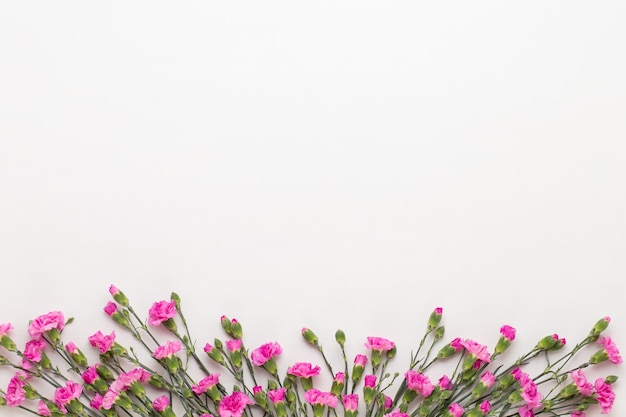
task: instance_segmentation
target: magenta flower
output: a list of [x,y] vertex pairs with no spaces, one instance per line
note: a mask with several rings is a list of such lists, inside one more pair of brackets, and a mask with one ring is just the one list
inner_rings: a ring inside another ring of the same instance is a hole
[[220,374],[215,373],[206,377],[199,381],[197,385],[192,385],[192,390],[195,394],[199,395],[207,391],[218,384]]
[[438,382],[438,386],[443,390],[447,390],[449,389],[451,385],[451,381],[447,375],[443,375],[439,380]]
[[602,413],[605,414],[609,413],[612,408],[615,398],[615,394],[612,389],[611,385],[607,383],[603,378],[597,378],[594,384],[596,391],[596,398],[602,409]]
[[271,401],[275,404],[277,404],[285,401],[286,388],[283,387],[278,389],[270,390],[266,393]]
[[27,374],[23,371],[18,371],[10,380],[5,395],[6,404],[11,407],[15,407],[19,406],[24,402],[25,398],[25,391],[26,379],[28,378]]
[[582,411],[577,411],[579,410],[575,411],[571,414],[571,417],[586,417],[586,414]]
[[91,401],[89,403],[91,407],[97,410],[101,409],[103,402],[103,397],[99,394],[95,394]]
[[99,374],[97,372],[97,364],[87,368],[81,375],[83,380],[86,384],[92,384],[96,381],[95,380],[99,378]]
[[233,339],[235,340],[227,340],[226,343],[227,348],[228,348],[231,352],[240,351],[242,346],[242,340],[238,339]]
[[479,406],[479,409],[485,414],[489,413],[491,406],[490,402],[488,400],[484,400]]
[[573,371],[569,374],[572,379],[577,387],[579,392],[584,396],[588,396],[593,394],[594,390],[593,385],[589,382],[588,382],[586,377],[581,369],[576,369],[578,370]]
[[112,316],[116,311],[117,313],[117,304],[116,304],[112,302],[108,302],[105,306],[103,310],[108,316]]
[[491,387],[495,382],[496,378],[495,378],[494,374],[489,371],[485,371],[480,377],[480,381],[483,385],[487,387]]
[[224,397],[220,402],[218,408],[218,412],[221,417],[241,417],[247,405],[255,404],[245,393],[236,390],[233,394]]
[[452,403],[449,407],[449,409],[448,409],[450,413],[453,417],[460,417],[464,414],[464,409],[460,404],[456,403]]
[[450,346],[457,351],[464,347],[463,346],[462,343],[463,343],[462,339],[458,338],[454,338],[450,343]]
[[65,348],[68,353],[72,354],[76,354],[78,353],[78,349],[76,345],[72,342],[69,342],[65,344]]
[[261,366],[265,364],[269,360],[282,353],[282,349],[280,345],[276,342],[267,343],[252,351],[250,357],[253,364],[257,366]]
[[335,374],[334,381],[335,382],[339,384],[344,384],[345,382],[345,374],[342,372],[338,372]]
[[174,301],[169,302],[164,300],[163,301],[155,302],[149,310],[148,323],[154,326],[159,326],[162,322],[174,317],[177,313],[176,306]]
[[357,410],[359,401],[359,396],[356,394],[350,394],[342,396],[342,402],[345,410],[348,411],[353,412]]
[[318,375],[320,372],[320,366],[314,366],[310,363],[303,362],[299,362],[288,368],[287,373],[293,375],[297,377],[307,378]]
[[391,350],[395,347],[395,343],[387,339],[380,337],[367,337],[367,341],[365,344],[365,348],[380,351],[387,351]]
[[40,362],[42,358],[42,353],[47,345],[44,339],[35,339],[35,340],[31,340],[26,343],[23,354],[25,358],[34,363]]
[[82,386],[74,381],[68,380],[65,385],[56,389],[54,395],[54,402],[62,411],[64,414],[68,411],[64,408],[69,402],[75,399],[79,398],[82,392]]
[[88,337],[90,344],[94,347],[98,348],[102,354],[108,352],[113,345],[115,341],[115,334],[114,330],[110,335],[104,335],[101,331],[97,331],[96,333]]
[[622,359],[620,353],[617,347],[613,341],[610,337],[601,337],[597,340],[599,344],[602,345],[608,356],[610,361],[614,364],[622,364]]
[[376,385],[377,378],[376,375],[370,374],[364,376],[364,387],[374,388]]
[[116,286],[112,285],[110,285],[109,290],[111,296],[114,296],[120,293],[120,291]]
[[427,376],[418,372],[414,370],[409,370],[405,373],[405,377],[408,389],[416,392],[425,397],[427,397],[431,395],[434,389],[434,387]]
[[357,366],[364,367],[367,363],[367,356],[366,356],[362,354],[357,354],[354,359],[354,365]]
[[393,411],[387,414],[383,415],[383,417],[409,417],[409,414],[401,412],[402,411],[397,410],[393,410]]
[[508,340],[508,341],[512,341],[515,339],[516,333],[516,329],[508,325],[505,325],[500,328],[500,332],[504,338]]
[[170,404],[169,399],[167,396],[163,395],[155,399],[152,403],[153,407],[156,411],[161,412],[165,410],[169,405]]
[[48,406],[44,400],[40,400],[38,403],[38,410],[37,412],[39,415],[48,417],[52,415]]
[[159,346],[155,349],[154,354],[155,359],[162,359],[173,355],[178,352],[182,349],[182,345],[179,341],[175,340],[176,341],[168,341],[165,345]]
[[44,333],[53,329],[56,329],[60,331],[64,328],[65,323],[63,314],[59,311],[55,311],[36,317],[30,324],[28,330],[29,333],[32,338],[40,338]]

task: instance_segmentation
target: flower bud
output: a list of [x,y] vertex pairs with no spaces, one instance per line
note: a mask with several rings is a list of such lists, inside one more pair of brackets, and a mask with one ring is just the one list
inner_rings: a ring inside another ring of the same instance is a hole
[[562,389],[557,396],[559,398],[569,398],[575,395],[579,392],[579,390],[576,384],[572,383],[573,384],[569,384]]
[[17,350],[17,347],[13,340],[7,335],[5,334],[0,337],[0,345],[2,346],[9,351],[14,352]]
[[346,339],[345,333],[342,330],[338,329],[335,334],[335,339],[338,344],[343,347],[345,343]]
[[301,331],[302,335],[307,342],[313,346],[317,347],[318,345],[318,338],[313,331],[305,327],[303,327]]
[[442,316],[442,311],[443,311],[441,307],[437,307],[431,314],[428,320],[427,327],[427,331],[429,332],[433,330],[440,323]]
[[105,366],[101,364],[99,364],[96,368],[96,370],[99,376],[105,380],[110,381],[114,380],[115,378],[112,371],[110,369]]
[[434,337],[435,341],[442,339],[445,333],[445,326],[439,326],[435,331]]
[[176,311],[180,311],[180,302],[181,302],[180,298],[178,294],[172,291],[170,299],[173,301],[174,301],[176,307]]
[[229,336],[233,337],[233,335],[231,329],[231,322],[229,318],[227,316],[223,315],[220,317],[221,325],[224,330]]
[[232,337],[236,339],[242,339],[242,327],[240,323],[235,319],[232,319],[231,323],[231,327]]
[[536,346],[537,349],[542,350],[546,350],[550,349],[556,345],[559,339],[557,334],[553,334],[553,335],[546,336],[539,341]]
[[603,349],[598,351],[592,355],[589,361],[590,364],[597,364],[605,361],[609,359],[609,356],[607,352]]
[[121,292],[118,288],[113,285],[112,284],[109,288],[110,295],[111,294],[112,295],[114,300],[124,307],[128,307],[129,305],[129,301],[128,299],[123,292]]

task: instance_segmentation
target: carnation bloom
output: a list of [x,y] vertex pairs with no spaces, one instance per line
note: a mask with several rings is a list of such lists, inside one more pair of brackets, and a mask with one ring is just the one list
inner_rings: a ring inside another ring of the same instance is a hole
[[115,340],[115,334],[114,330],[110,335],[104,335],[101,331],[97,331],[96,333],[88,337],[88,339],[91,345],[98,348],[102,354],[108,352],[113,345]]
[[362,354],[357,354],[354,359],[354,365],[357,366],[364,367],[367,363],[367,356],[366,356]]
[[227,340],[226,343],[227,348],[232,352],[239,351],[241,350],[242,344],[242,340],[238,339],[235,339],[231,340]]
[[41,361],[42,357],[42,353],[47,345],[44,339],[36,339],[35,340],[31,340],[26,343],[23,354],[25,358],[32,362],[37,363]]
[[467,338],[465,341],[461,341],[460,344],[462,346],[473,356],[482,362],[489,362],[491,361],[489,352],[487,351],[487,347]]
[[176,306],[174,301],[169,302],[164,300],[163,301],[155,302],[149,310],[148,323],[154,326],[159,326],[162,322],[174,317],[177,313]]
[[192,390],[195,394],[199,395],[205,392],[213,387],[218,384],[220,374],[215,373],[206,377],[199,381],[197,385],[192,385]]
[[103,401],[103,397],[99,394],[95,394],[91,401],[90,402],[90,406],[95,409],[98,410],[102,407]]
[[377,378],[376,375],[370,374],[364,376],[364,385],[365,387],[374,388],[376,385]]
[[612,339],[609,337],[603,337],[598,338],[598,344],[602,345],[608,356],[610,361],[614,364],[622,364],[622,359],[619,351]]
[[165,345],[159,346],[155,349],[154,354],[155,359],[162,359],[173,355],[181,350],[182,346],[180,342],[175,340],[176,341],[168,341]]
[[318,375],[320,372],[320,366],[314,366],[310,363],[304,362],[299,362],[288,368],[287,373],[294,376],[298,377],[307,378]]
[[464,408],[459,404],[455,402],[450,405],[448,410],[453,417],[460,417],[462,416],[464,412]]
[[594,391],[593,385],[589,382],[588,382],[586,377],[581,369],[578,369],[569,373],[570,377],[574,380],[575,385],[577,386],[578,390],[583,396],[587,396],[591,395]]
[[38,407],[37,414],[48,417],[51,416],[51,413],[49,408],[47,404],[44,400],[40,400],[38,403]]
[[109,301],[105,306],[103,309],[105,313],[109,316],[112,316],[117,310],[117,304],[114,303]]
[[239,391],[235,391],[230,395],[223,398],[220,402],[218,408],[218,412],[221,417],[241,417],[247,405],[254,404],[254,402],[244,393]]
[[26,384],[27,374],[23,371],[18,371],[10,380],[5,395],[6,404],[11,407],[15,407],[19,406],[24,402],[25,398],[25,390],[24,388]]
[[276,342],[267,343],[252,351],[250,357],[252,363],[257,366],[261,366],[269,360],[282,353],[282,349],[280,345]]
[[37,338],[41,337],[44,333],[53,329],[56,329],[60,331],[64,328],[65,323],[63,314],[59,311],[54,311],[37,317],[29,324],[28,331],[32,338]]
[[285,398],[286,391],[287,389],[283,387],[278,389],[270,390],[267,393],[267,395],[271,401],[275,404],[282,402],[284,402]]
[[367,341],[365,344],[365,348],[380,351],[387,351],[391,350],[395,347],[395,343],[387,339],[380,337],[367,337]]
[[323,392],[319,390],[313,388],[305,391],[305,400],[311,404],[326,405],[334,409],[338,404],[338,400],[336,396],[329,392]]
[[342,402],[345,410],[353,412],[357,410],[359,401],[359,396],[356,394],[350,394],[342,396]]
[[495,378],[494,374],[489,371],[485,371],[481,376],[480,378],[480,382],[487,387],[491,387],[495,382],[496,378]]
[[516,329],[508,325],[505,325],[500,328],[500,332],[504,338],[510,341],[514,341],[516,334]]
[[94,365],[89,367],[81,374],[83,381],[87,384],[93,384],[95,380],[99,378],[99,374],[97,372],[97,365]]
[[72,342],[69,342],[65,344],[65,348],[68,353],[72,354],[76,354],[78,353],[78,349],[76,345]]
[[416,392],[425,397],[430,396],[434,389],[434,387],[427,376],[418,372],[414,370],[409,370],[405,373],[405,377],[408,389]]
[[65,415],[66,412],[65,406],[71,401],[75,399],[79,398],[82,392],[82,386],[74,381],[68,380],[65,385],[56,389],[54,395],[54,401],[57,406],[62,410]]
[[3,323],[5,324],[0,324],[0,337],[1,337],[8,333],[8,331],[12,330],[13,328],[12,324],[10,323]]
[[486,414],[490,411],[491,407],[491,405],[489,401],[487,400],[485,400],[480,404],[479,409],[485,414]]
[[447,390],[449,389],[451,385],[451,381],[447,375],[443,375],[439,380],[438,382],[438,386],[443,390]]
[[401,412],[400,410],[395,410],[383,416],[384,417],[409,417],[409,414]]
[[165,410],[169,405],[169,400],[167,396],[163,395],[155,399],[152,403],[153,407],[156,411],[161,412]]
[[603,378],[597,378],[594,384],[596,391],[596,397],[602,409],[602,414],[607,414],[612,408],[615,397],[615,394],[612,389],[611,385],[607,383]]

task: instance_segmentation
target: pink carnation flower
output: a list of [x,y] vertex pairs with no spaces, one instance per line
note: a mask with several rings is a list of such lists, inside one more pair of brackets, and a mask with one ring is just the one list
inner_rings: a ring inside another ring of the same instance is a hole
[[95,409],[98,410],[102,407],[103,401],[103,397],[99,394],[95,394],[91,401],[90,402],[90,406]]
[[395,347],[395,343],[387,339],[380,337],[367,337],[367,341],[365,344],[365,348],[380,351],[389,351]]
[[226,345],[229,351],[233,352],[238,351],[240,351],[242,346],[242,340],[238,339],[233,339],[235,340],[228,340],[226,341]]
[[54,399],[55,403],[62,411],[64,414],[68,411],[64,408],[69,402],[75,399],[79,398],[82,392],[82,386],[74,381],[68,380],[65,386],[56,389],[54,395]]
[[96,381],[95,380],[99,378],[99,374],[97,372],[97,366],[99,365],[94,365],[89,367],[81,374],[83,381],[87,384],[92,384]]
[[451,381],[447,375],[443,375],[439,380],[438,382],[438,386],[443,390],[447,390],[449,389],[451,385]]
[[48,417],[51,416],[51,413],[49,408],[47,404],[44,400],[40,400],[38,403],[38,409],[37,414]]
[[405,373],[405,377],[408,389],[416,392],[425,397],[427,397],[431,395],[434,389],[434,387],[427,376],[418,372],[414,370],[409,370]]
[[491,361],[490,354],[487,350],[487,347],[467,338],[466,340],[459,343],[472,355],[482,362],[487,362],[487,363]]
[[318,375],[320,372],[320,366],[314,366],[310,363],[303,362],[299,362],[288,368],[287,373],[293,375],[297,377],[307,378]]
[[41,361],[42,357],[42,353],[47,345],[44,339],[35,339],[35,340],[31,340],[26,343],[23,354],[25,358],[32,362],[37,363]]
[[594,384],[596,391],[596,397],[602,409],[602,413],[605,414],[609,413],[612,408],[615,398],[615,394],[612,389],[611,385],[607,383],[603,378],[597,378]]
[[347,395],[343,395],[342,398],[342,402],[345,410],[348,411],[353,412],[357,410],[359,402],[359,396],[356,394],[349,394]]
[[176,306],[174,301],[158,301],[160,302],[155,302],[149,310],[148,323],[154,326],[159,326],[162,322],[174,317],[177,313]]
[[576,386],[577,386],[578,390],[583,396],[587,396],[591,395],[594,391],[593,385],[589,382],[588,382],[586,377],[581,369],[573,371],[568,375],[573,379]]
[[364,387],[374,388],[376,385],[377,378],[376,375],[370,374],[364,376]]
[[96,333],[88,337],[90,344],[94,347],[98,348],[102,354],[108,352],[113,345],[115,341],[115,334],[114,330],[110,335],[104,335],[101,331],[97,331]]
[[195,394],[199,395],[205,392],[213,387],[218,384],[220,374],[215,373],[206,377],[199,381],[197,385],[192,385],[192,390]]
[[64,328],[65,323],[63,314],[59,311],[55,311],[36,317],[30,324],[28,330],[29,333],[32,338],[40,338],[44,333],[53,329],[56,329],[60,331]]
[[15,407],[19,406],[24,402],[25,398],[25,390],[24,388],[26,384],[27,374],[23,371],[18,371],[10,380],[5,395],[6,404],[11,407]]
[[508,325],[505,325],[500,328],[500,332],[504,338],[510,341],[514,341],[516,334],[516,329]]
[[609,360],[614,364],[622,364],[622,359],[620,353],[617,347],[613,341],[610,337],[603,337],[598,338],[598,343],[603,346],[604,349],[609,357]]
[[155,359],[162,359],[173,355],[178,352],[182,349],[182,344],[178,341],[168,341],[165,345],[159,346],[155,349],[154,354]]
[[112,302],[108,302],[103,309],[104,311],[108,316],[112,316],[116,311],[117,313],[117,304],[116,304]]
[[354,365],[360,367],[364,367],[367,363],[367,356],[366,356],[362,354],[357,354],[354,359]]
[[460,404],[456,403],[452,403],[449,407],[449,411],[452,416],[455,417],[460,417],[463,415],[464,411],[464,409]]
[[218,408],[218,412],[221,417],[241,417],[247,405],[255,404],[245,393],[239,391],[235,391],[230,395],[223,398],[220,402]]
[[400,410],[395,410],[383,416],[384,417],[409,417],[409,414],[401,412]]
[[169,405],[170,404],[169,400],[167,396],[163,395],[155,399],[152,403],[153,407],[156,411],[161,412],[165,410]]
[[494,374],[489,371],[485,371],[480,377],[480,381],[483,385],[487,387],[491,387],[495,382],[496,378],[495,378]]
[[8,332],[9,331],[13,329],[13,327],[11,323],[3,323],[5,324],[0,324],[0,337],[1,337],[7,334]]
[[65,344],[65,348],[68,353],[72,354],[76,354],[78,353],[78,349],[76,345],[72,342],[69,342]]
[[275,404],[282,402],[284,402],[285,398],[286,391],[287,389],[283,387],[278,389],[270,390],[266,393],[271,401]]
[[280,345],[276,342],[267,343],[252,351],[250,357],[253,364],[257,366],[261,366],[269,360],[282,353],[282,349]]
[[325,405],[329,407],[334,408],[338,405],[338,400],[336,396],[329,392],[323,392],[319,390],[313,388],[305,391],[305,400],[311,404]]
[[479,406],[479,409],[485,414],[489,413],[491,406],[490,402],[488,400],[484,400]]

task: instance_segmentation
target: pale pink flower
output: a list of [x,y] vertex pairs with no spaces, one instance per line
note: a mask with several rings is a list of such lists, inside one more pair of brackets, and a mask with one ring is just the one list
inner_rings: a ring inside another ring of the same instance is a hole
[[603,378],[598,378],[594,383],[597,395],[596,397],[602,409],[602,414],[608,414],[612,408],[615,397],[615,394],[612,389],[611,385],[607,383]]
[[117,313],[117,304],[112,302],[108,302],[103,309],[105,313],[109,316],[112,316],[116,311]]
[[345,382],[345,374],[342,372],[338,372],[335,374],[334,381],[339,384],[344,384]]
[[376,375],[370,374],[364,376],[364,387],[374,388],[376,385],[377,378]]
[[10,380],[5,395],[6,404],[11,407],[15,407],[19,406],[24,402],[25,398],[25,390],[24,388],[26,384],[27,374],[23,371],[18,371]]
[[348,411],[353,412],[357,410],[359,402],[359,396],[356,394],[350,394],[342,396],[342,402],[345,410]]
[[357,354],[354,359],[354,365],[357,366],[364,367],[367,363],[367,356],[366,356],[362,354]]
[[71,401],[75,399],[79,398],[82,392],[82,386],[74,381],[68,380],[64,386],[56,389],[54,395],[54,401],[57,406],[66,414],[65,404],[66,405]]
[[23,353],[25,358],[34,363],[40,362],[42,358],[42,353],[47,345],[44,339],[35,339],[35,340],[31,340],[26,343]]
[[286,388],[283,387],[278,389],[270,390],[266,393],[271,401],[275,404],[282,402],[285,400]]
[[64,328],[65,323],[63,314],[59,311],[55,311],[36,317],[29,325],[28,332],[32,338],[40,338],[44,333],[53,329],[56,329],[60,331]]
[[491,354],[487,351],[487,347],[478,343],[475,341],[468,339],[459,343],[472,355],[482,362],[487,362],[487,363],[491,361]]
[[192,385],[192,390],[195,394],[199,395],[205,392],[213,387],[218,384],[220,375],[221,374],[215,373],[206,377],[199,381],[197,385]]
[[490,402],[488,400],[484,400],[479,406],[479,409],[485,414],[489,413],[491,406]]
[[367,341],[365,344],[365,348],[380,351],[387,351],[391,350],[395,347],[395,343],[387,339],[380,337],[367,337]]
[[464,409],[460,404],[456,403],[452,403],[449,407],[449,409],[448,409],[450,413],[453,417],[460,417],[464,414]]
[[153,407],[156,411],[161,412],[165,410],[169,405],[170,404],[169,399],[167,396],[163,395],[155,399],[152,403]]
[[253,364],[257,366],[261,366],[269,360],[282,353],[282,349],[280,345],[276,342],[267,343],[252,351],[250,357]]
[[98,348],[102,354],[108,352],[113,345],[115,341],[115,331],[108,335],[104,335],[101,331],[97,331],[96,333],[88,337],[90,344],[94,347]]
[[338,405],[338,400],[336,396],[329,392],[323,392],[319,390],[313,388],[305,391],[305,400],[310,403],[313,404],[325,405],[329,407],[334,408]]
[[575,385],[577,386],[578,390],[583,396],[587,396],[591,395],[594,391],[593,385],[589,382],[588,382],[586,377],[581,369],[570,372],[570,376],[574,381]]
[[298,377],[307,378],[318,375],[320,372],[320,366],[314,366],[310,363],[303,362],[299,362],[288,368],[287,373],[294,376]]
[[179,341],[175,340],[176,341],[168,341],[165,345],[159,346],[155,349],[154,354],[155,359],[162,359],[173,355],[178,352],[182,349],[182,345]]
[[112,285],[110,285],[109,290],[111,296],[114,296],[120,293],[120,291],[116,286]]
[[481,376],[480,379],[480,383],[481,381],[483,385],[487,387],[491,387],[495,382],[496,378],[495,378],[494,374],[489,371],[485,371]]
[[3,323],[5,324],[0,324],[0,337],[1,337],[8,333],[8,331],[12,330],[13,328],[12,324],[10,323]]
[[44,400],[40,400],[38,403],[38,409],[37,414],[48,417],[52,415],[48,406]]
[[177,313],[176,306],[174,301],[169,302],[164,300],[163,301],[155,302],[149,310],[148,323],[154,326],[159,326],[162,322],[174,317]]
[[416,392],[425,397],[427,397],[431,395],[434,389],[434,387],[427,376],[418,372],[414,370],[409,370],[405,373],[405,377],[408,389]]
[[604,349],[609,357],[609,360],[614,364],[622,364],[622,359],[620,353],[617,347],[613,341],[610,337],[603,337],[598,338],[598,343],[603,346]]
[[235,391],[230,395],[223,398],[220,402],[218,408],[218,412],[220,415],[220,417],[241,417],[247,405],[255,404],[245,393],[239,391]]
[[100,408],[104,409],[105,410],[110,410],[113,406],[119,397],[121,393],[110,388],[109,389],[102,398]]
[[508,325],[505,325],[500,328],[500,332],[504,338],[510,341],[514,341],[516,334],[516,329]]
[[233,339],[235,340],[228,340],[226,341],[226,345],[229,351],[233,352],[238,351],[240,351],[242,346],[242,340],[238,339]]

